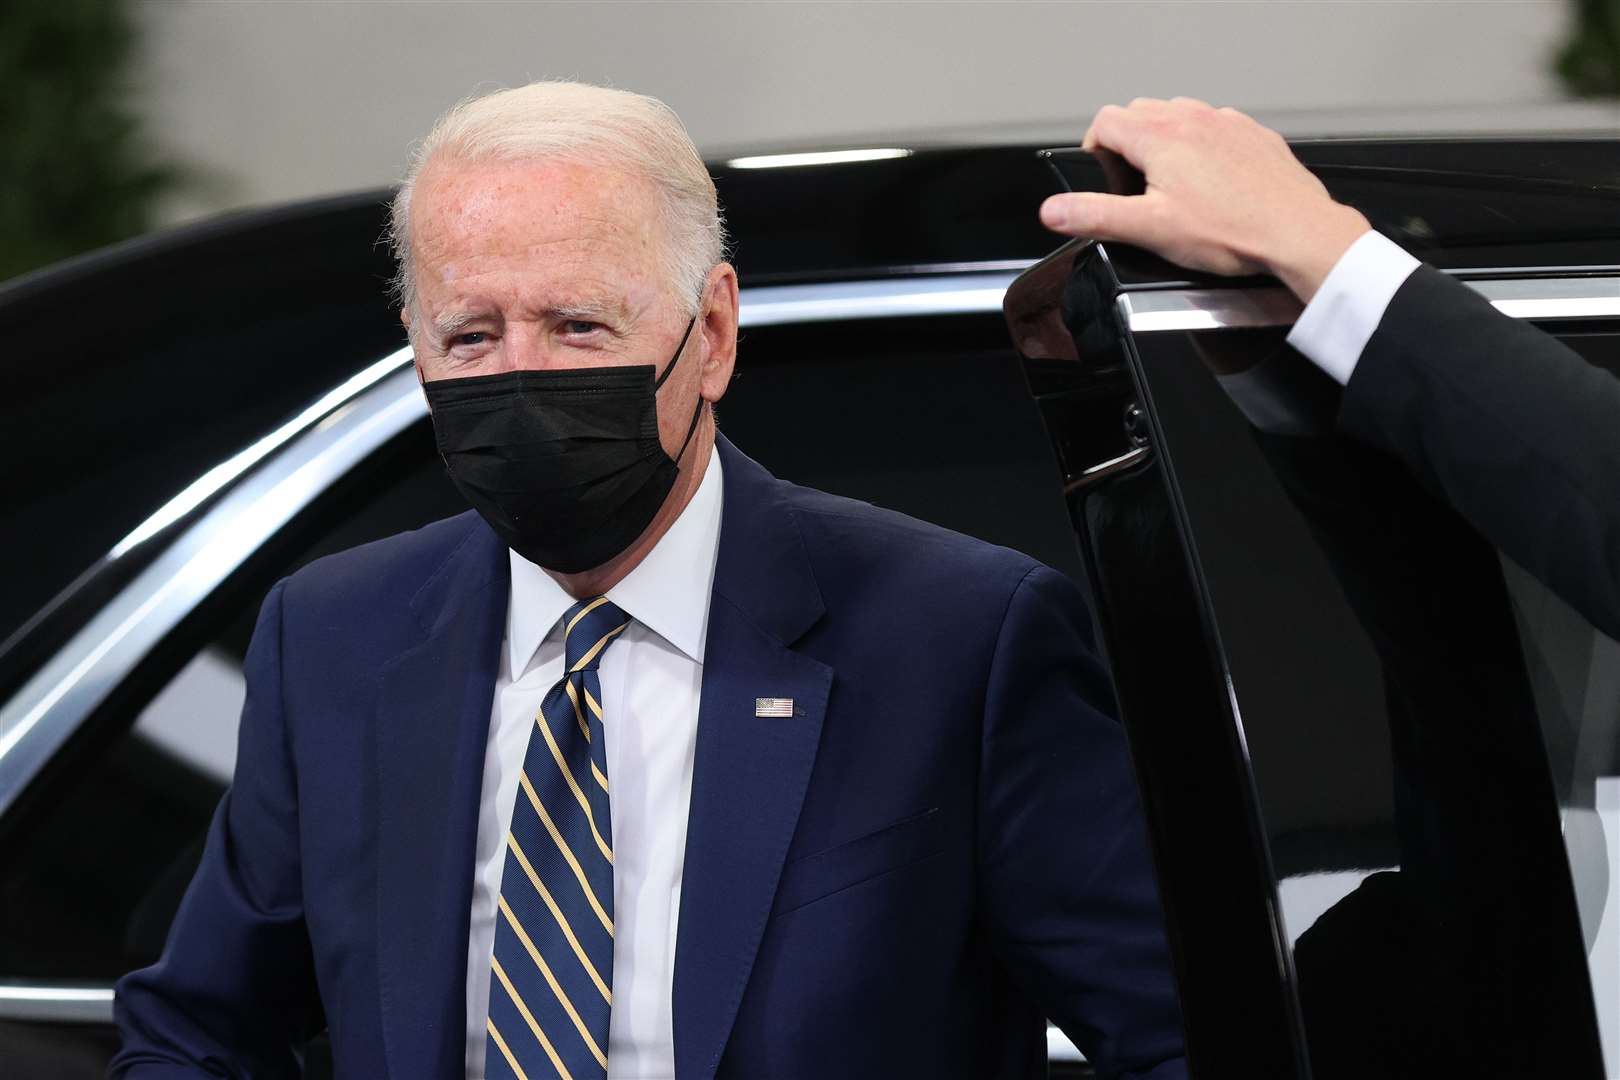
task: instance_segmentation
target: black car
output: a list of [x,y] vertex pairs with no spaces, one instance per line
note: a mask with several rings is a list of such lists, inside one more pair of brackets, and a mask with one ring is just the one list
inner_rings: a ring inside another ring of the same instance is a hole
[[[1300,306],[1275,281],[1200,279],[1121,245],[1054,244],[1033,213],[1052,191],[1106,186],[1088,155],[1021,146],[749,159],[713,165],[743,280],[740,374],[718,414],[727,435],[782,478],[874,502],[1025,552],[1068,574],[1091,595],[1142,787],[1184,1008],[1190,1065],[1196,1077],[1595,1076],[1620,1072],[1620,644],[1605,637],[1484,541],[1396,464],[1332,434],[1280,441],[1250,427],[1217,372],[1277,351]],[[437,457],[401,328],[386,300],[385,191],[231,216],[121,246],[0,286],[0,339],[9,343],[0,433],[6,463],[0,553],[0,1076],[99,1077],[112,1051],[112,981],[156,957],[234,763],[242,661],[257,606],[270,584],[313,558],[464,510]],[[1333,191],[1414,253],[1620,374],[1620,139],[1303,141],[1295,150]],[[1083,1059],[1053,1030],[1053,1074],[1085,1075]],[[1306,375],[1304,396],[1330,417],[1337,387]],[[330,1069],[312,1045],[310,1074]]]

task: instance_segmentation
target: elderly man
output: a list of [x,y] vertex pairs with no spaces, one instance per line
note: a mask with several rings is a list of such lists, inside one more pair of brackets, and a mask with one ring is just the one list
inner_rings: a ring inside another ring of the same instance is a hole
[[300,1042],[326,1026],[340,1077],[1029,1077],[1045,1075],[1044,1017],[1056,1020],[1109,1076],[1182,1077],[1180,1020],[1131,771],[1079,592],[1060,575],[1016,553],[776,480],[716,433],[714,414],[736,359],[738,296],[709,176],[674,114],[648,97],[578,85],[543,82],[459,105],[427,137],[394,206],[404,313],[446,468],[477,511],[315,563],[271,590],[250,650],[238,772],[159,963],[120,982],[118,1077],[296,1075]]

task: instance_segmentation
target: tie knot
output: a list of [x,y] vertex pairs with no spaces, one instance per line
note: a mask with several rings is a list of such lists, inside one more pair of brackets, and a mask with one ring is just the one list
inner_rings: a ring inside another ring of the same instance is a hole
[[606,649],[628,624],[629,619],[621,609],[604,597],[597,597],[576,603],[564,616],[564,637],[565,667],[567,672],[595,670]]

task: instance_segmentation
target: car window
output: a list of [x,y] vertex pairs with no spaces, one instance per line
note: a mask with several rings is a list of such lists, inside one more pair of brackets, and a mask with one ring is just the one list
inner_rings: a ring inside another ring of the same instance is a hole
[[[1281,330],[1256,335],[1139,333],[1133,343],[1198,571],[1247,750],[1316,1078],[1482,1072],[1572,1076],[1590,1073],[1598,1029],[1614,1062],[1620,893],[1620,648],[1488,544],[1393,460],[1308,423],[1286,434],[1256,429],[1206,364],[1224,348],[1271,356],[1281,347]],[[1569,333],[1566,339],[1593,362],[1620,372],[1614,335]]]
[[28,350],[13,350],[0,360],[8,390],[0,400],[0,453],[11,466],[0,481],[0,547],[9,558],[0,575],[0,643],[193,479],[275,427],[346,374],[403,344],[403,332],[385,294],[393,259],[374,239],[382,232],[384,195],[378,192],[240,214],[129,242],[0,286],[0,333],[9,341],[31,340],[47,327],[63,356],[72,356],[70,379],[60,365],[38,364]]

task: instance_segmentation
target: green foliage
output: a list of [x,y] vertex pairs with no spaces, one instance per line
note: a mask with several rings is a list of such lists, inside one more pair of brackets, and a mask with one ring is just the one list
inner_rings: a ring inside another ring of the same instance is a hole
[[1575,24],[1571,37],[1560,51],[1556,61],[1556,70],[1570,91],[1580,97],[1620,97],[1620,0],[1574,0]]
[[155,200],[179,182],[179,171],[159,161],[146,143],[128,88],[128,73],[137,39],[124,0],[3,0],[0,4],[0,172],[0,279],[148,230]]

